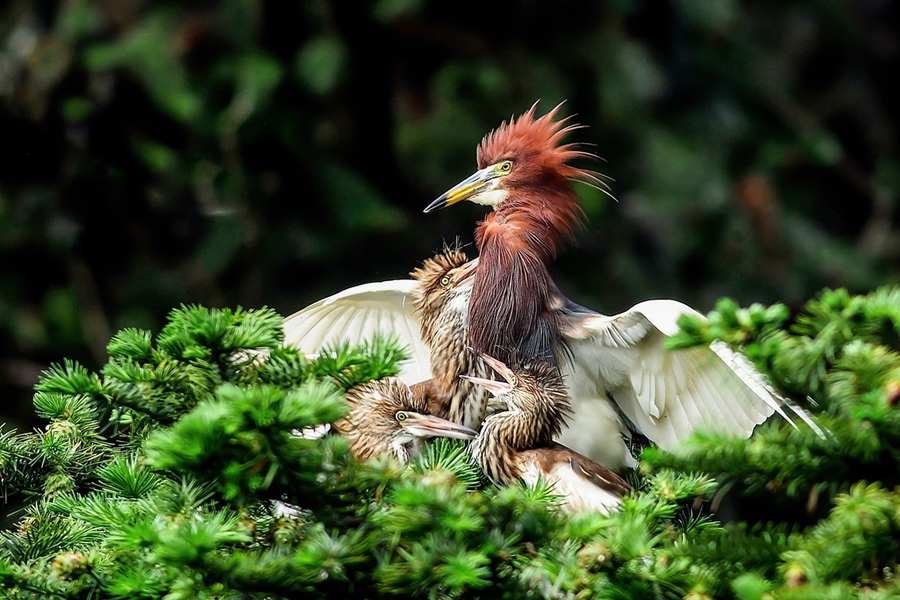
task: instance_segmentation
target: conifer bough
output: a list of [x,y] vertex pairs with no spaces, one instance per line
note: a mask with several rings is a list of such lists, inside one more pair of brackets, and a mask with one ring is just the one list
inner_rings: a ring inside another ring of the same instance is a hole
[[[460,442],[443,440],[405,467],[388,457],[357,462],[340,435],[308,440],[293,435],[293,430],[333,421],[347,413],[343,391],[362,382],[395,374],[402,352],[392,342],[375,339],[363,347],[339,346],[311,361],[281,343],[281,317],[270,310],[217,310],[194,306],[174,310],[163,332],[123,330],[109,343],[110,362],[96,374],[68,360],[47,370],[36,388],[35,407],[48,424],[38,431],[0,433],[0,475],[8,520],[0,542],[0,597],[41,599],[382,597],[601,598],[889,598],[898,596],[900,419],[895,401],[900,362],[896,344],[900,323],[900,290],[890,286],[861,297],[827,290],[791,318],[784,306],[740,308],[725,300],[704,320],[685,318],[672,344],[736,343],[791,397],[813,399],[828,435],[776,422],[763,426],[749,439],[697,434],[678,456],[651,449],[642,455],[642,472],[617,512],[564,517],[548,486],[497,488],[483,481]],[[299,506],[295,519],[275,516],[276,500]],[[710,506],[729,506],[727,523]],[[269,354],[265,362],[253,358],[263,348]]]

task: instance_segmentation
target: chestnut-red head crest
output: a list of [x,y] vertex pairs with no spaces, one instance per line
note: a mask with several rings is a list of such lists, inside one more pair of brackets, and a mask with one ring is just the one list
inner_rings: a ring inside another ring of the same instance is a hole
[[567,183],[577,181],[605,191],[606,185],[595,171],[573,165],[575,159],[596,159],[595,155],[580,149],[576,143],[564,143],[564,138],[573,131],[585,126],[569,123],[570,118],[556,119],[562,103],[541,117],[535,117],[536,104],[518,118],[512,118],[484,137],[477,150],[477,171],[441,196],[424,210],[428,212],[465,200],[498,208],[509,198],[513,189],[525,195],[538,193],[547,187],[559,193],[561,187],[566,189],[565,195],[575,195]]
[[484,137],[477,150],[477,161],[479,170],[509,159],[513,164],[509,176],[518,179],[529,177],[551,176],[595,184],[597,176],[593,171],[573,166],[572,161],[581,158],[596,159],[595,155],[580,149],[576,143],[563,143],[564,138],[571,132],[586,127],[578,124],[570,123],[571,117],[555,120],[563,103],[561,103],[544,115],[535,119],[536,104],[518,118],[512,118]]

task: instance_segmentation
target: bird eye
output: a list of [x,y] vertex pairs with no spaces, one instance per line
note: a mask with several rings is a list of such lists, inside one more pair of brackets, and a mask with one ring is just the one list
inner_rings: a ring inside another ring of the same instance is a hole
[[407,412],[402,411],[398,411],[395,415],[396,420],[400,422],[407,420],[408,416]]
[[441,286],[446,287],[448,286],[450,282],[450,277],[446,275],[441,278],[439,282]]
[[505,160],[498,164],[497,168],[500,174],[508,174],[511,170],[514,164],[509,160]]

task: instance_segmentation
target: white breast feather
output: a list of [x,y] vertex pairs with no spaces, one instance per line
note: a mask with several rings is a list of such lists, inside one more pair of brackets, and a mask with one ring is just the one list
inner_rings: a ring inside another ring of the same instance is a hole
[[464,327],[467,323],[468,308],[469,296],[461,294],[454,297],[450,302],[451,310],[456,313],[461,313],[463,316]]
[[490,189],[477,194],[470,197],[468,200],[474,203],[489,206],[495,208],[504,202],[508,196],[508,190],[498,189]]
[[606,514],[620,506],[621,500],[619,496],[595,485],[575,472],[569,462],[561,462],[555,464],[549,473],[543,471],[534,463],[527,465],[523,470],[521,478],[528,486],[535,486],[539,477],[553,485],[553,493],[562,497],[561,507],[564,512],[571,513],[587,511],[596,511]]

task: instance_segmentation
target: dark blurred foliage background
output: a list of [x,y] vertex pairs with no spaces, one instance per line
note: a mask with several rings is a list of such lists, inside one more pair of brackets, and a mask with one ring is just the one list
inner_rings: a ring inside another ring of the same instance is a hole
[[899,3],[886,0],[662,0],[459,2],[427,0],[192,1],[104,0],[6,0],[0,7],[0,420],[17,427],[32,426],[31,389],[42,369],[67,357],[99,369],[110,336],[124,326],[159,330],[168,311],[186,302],[215,306],[273,307],[284,315],[355,283],[402,277],[448,240],[468,242],[484,208],[466,204],[424,216],[421,208],[475,168],[475,146],[486,132],[539,100],[538,114],[566,99],[563,111],[589,127],[572,136],[598,153],[617,202],[592,189],[582,189],[589,227],[552,270],[566,294],[593,309],[615,313],[647,297],[675,297],[706,312],[720,296],[796,306],[827,285],[865,291],[898,278],[900,161],[898,150]]

